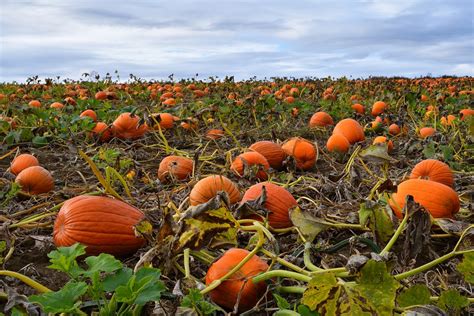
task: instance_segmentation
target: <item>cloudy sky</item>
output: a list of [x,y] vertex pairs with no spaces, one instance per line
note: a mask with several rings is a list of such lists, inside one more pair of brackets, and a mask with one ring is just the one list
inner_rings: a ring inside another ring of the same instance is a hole
[[318,77],[335,76],[366,77],[372,75],[402,75],[406,76],[437,75],[474,75],[474,0],[384,0],[334,1],[242,0],[238,1],[178,0],[173,1],[121,0],[0,0],[0,81],[23,81],[29,76],[73,78],[78,80],[82,73],[94,71],[102,75],[117,70],[124,80],[132,73],[142,78],[165,78],[172,73],[177,77],[191,77],[198,73],[200,77],[232,75],[239,79],[270,76]]

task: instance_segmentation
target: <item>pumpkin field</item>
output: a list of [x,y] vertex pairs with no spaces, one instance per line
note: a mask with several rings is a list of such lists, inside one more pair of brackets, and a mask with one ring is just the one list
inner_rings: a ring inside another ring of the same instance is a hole
[[131,75],[128,81],[86,76],[81,81],[29,78],[24,84],[0,83],[0,315],[351,315],[474,315],[474,81],[473,77],[335,79],[331,78],[282,78],[236,81],[233,77],[158,81],[146,81]]

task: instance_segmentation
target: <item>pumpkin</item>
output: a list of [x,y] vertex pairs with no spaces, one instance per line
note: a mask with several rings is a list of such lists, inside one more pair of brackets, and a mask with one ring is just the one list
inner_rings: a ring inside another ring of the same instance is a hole
[[21,189],[26,192],[33,195],[50,192],[54,187],[54,180],[52,176],[49,171],[44,168],[40,166],[31,166],[21,171],[16,177],[15,182],[20,185]]
[[464,109],[460,111],[461,119],[461,120],[465,120],[468,117],[472,115],[474,115],[474,109]]
[[334,128],[333,134],[341,134],[348,140],[350,144],[353,144],[360,141],[364,141],[365,139],[364,131],[361,125],[355,120],[350,118],[346,118],[338,122]]
[[[163,129],[169,129],[173,128],[174,124],[174,123],[178,118],[168,113],[159,113],[153,115],[152,123],[157,130],[159,127]],[[155,125],[155,119],[157,123],[159,124]]]
[[94,196],[80,195],[66,201],[61,208],[55,220],[53,234],[54,242],[57,247],[64,246],[70,246],[76,243],[80,243],[86,246],[86,253],[89,255],[96,255],[102,253],[108,253],[114,255],[123,255],[133,253],[145,244],[145,239],[135,236],[134,226],[144,218],[144,214],[139,210],[132,206],[124,202],[104,196]]
[[345,136],[341,134],[332,134],[327,141],[326,146],[329,152],[333,152],[335,151],[345,153],[349,150],[350,146],[349,142]]
[[280,145],[270,141],[260,141],[250,145],[249,149],[259,153],[265,157],[269,164],[272,168],[278,170],[282,168],[283,162],[287,156],[285,152],[282,149]]
[[359,114],[363,114],[365,113],[365,109],[363,105],[358,103],[356,103],[351,106],[351,107],[355,112]]
[[14,174],[14,175],[18,175],[21,171],[29,167],[34,166],[39,166],[39,162],[37,158],[30,154],[21,154],[16,157],[11,163],[10,168],[10,172]]
[[314,167],[317,157],[317,149],[316,145],[305,139],[300,137],[295,137],[288,140],[282,145],[282,149],[287,155],[291,156],[295,159],[297,168],[303,170],[308,170]]
[[394,123],[395,124],[391,124],[388,129],[390,135],[395,136],[399,134],[400,134],[401,130],[399,126],[398,125]]
[[187,130],[193,130],[197,129],[198,125],[198,120],[192,117],[187,117],[185,121],[181,122],[180,125],[181,127]]
[[429,99],[427,95],[423,94],[422,94],[420,98],[420,99],[422,102],[426,102],[430,100]]
[[311,128],[318,127],[325,127],[330,125],[334,125],[334,122],[332,118],[328,113],[324,112],[318,112],[313,114],[310,120],[309,125]]
[[293,96],[289,96],[283,99],[285,100],[282,100],[286,103],[291,104],[295,102],[295,98]]
[[420,129],[419,132],[420,137],[424,139],[425,138],[429,137],[435,134],[436,130],[434,128],[430,127],[424,127]]
[[96,112],[90,109],[86,109],[88,110],[83,111],[80,115],[81,118],[88,117],[92,119],[95,123],[97,120],[97,116]]
[[41,106],[41,102],[37,100],[32,100],[27,104],[31,107],[40,108]]
[[240,193],[237,187],[231,180],[224,176],[220,175],[211,175],[197,182],[191,191],[189,197],[191,205],[195,206],[206,202],[216,196],[217,192],[224,191],[228,194],[229,198],[231,204],[237,203],[240,199]]
[[142,137],[148,130],[148,126],[145,124],[140,124],[140,120],[139,116],[127,112],[119,115],[117,119],[113,122],[112,127],[113,132],[116,137],[124,139],[134,139]]
[[51,104],[50,107],[51,108],[57,109],[61,109],[64,108],[64,104],[63,104],[59,102],[55,102]]
[[397,217],[402,218],[402,210],[405,204],[406,196],[411,195],[417,203],[421,204],[434,218],[443,218],[448,217],[450,218],[459,211],[460,205],[459,198],[456,192],[451,188],[443,184],[433,181],[421,179],[409,179],[399,184],[397,188],[397,193],[393,193],[389,202],[392,209]]
[[97,123],[91,132],[92,136],[93,136],[97,137],[100,141],[105,142],[106,142],[112,138],[112,131],[106,123],[102,122],[97,122]]
[[454,184],[454,177],[452,171],[448,165],[438,160],[434,159],[427,159],[418,163],[413,169],[410,175],[410,179],[416,179],[420,178],[437,182],[444,184],[452,188]]
[[245,167],[250,167],[255,166],[259,169],[256,174],[256,177],[261,180],[265,180],[269,177],[266,172],[270,167],[270,166],[266,158],[258,152],[251,151],[241,154],[235,158],[230,167],[231,170],[235,172],[239,176],[244,176],[244,171]]
[[[257,283],[252,283],[252,277],[268,270],[269,266],[261,259],[254,254],[243,266],[227,279],[223,281],[220,285],[209,293],[211,300],[218,305],[228,310],[232,310],[240,297],[238,309],[239,313],[249,310],[256,305],[258,301],[262,298],[266,291],[267,285],[264,281]],[[228,250],[216,261],[208,269],[205,279],[206,285],[210,284],[214,281],[220,279],[242,261],[249,253],[246,249],[233,248]]]
[[170,107],[176,105],[176,100],[173,98],[169,98],[162,102],[164,104],[162,105],[166,105]]
[[456,117],[453,115],[451,114],[446,117],[445,116],[441,117],[440,122],[444,127],[453,126],[454,126],[454,121],[455,123]]
[[266,195],[266,200],[263,206],[268,212],[268,221],[270,226],[274,228],[287,228],[293,226],[293,225],[289,217],[289,210],[297,206],[297,202],[290,192],[289,192],[284,188],[270,182],[263,182],[251,186],[245,193],[242,199],[241,203],[259,198],[262,195],[263,187],[265,187]]
[[95,99],[98,100],[106,100],[107,98],[107,93],[104,91],[100,91],[95,94]]
[[206,135],[206,138],[216,140],[224,136],[224,131],[219,129],[212,129],[208,131]]
[[194,164],[193,160],[185,157],[175,156],[168,156],[163,159],[160,163],[158,170],[158,177],[161,182],[164,183],[168,182],[171,179],[183,180],[189,177],[192,173]]
[[384,102],[382,101],[378,101],[373,104],[371,115],[372,114],[373,116],[377,116],[384,112],[387,106],[388,105]]
[[373,140],[373,144],[383,144],[387,146],[387,151],[390,152],[393,150],[393,143],[391,140],[387,140],[387,137],[383,136],[378,136]]

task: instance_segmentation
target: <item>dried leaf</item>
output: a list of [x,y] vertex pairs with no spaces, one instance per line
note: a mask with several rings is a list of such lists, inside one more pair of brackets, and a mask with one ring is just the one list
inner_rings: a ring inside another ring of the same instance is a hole
[[452,235],[460,236],[464,230],[468,227],[469,227],[469,223],[463,222],[448,218],[436,218],[435,220],[435,224],[441,228],[445,233],[454,234]]
[[294,209],[290,210],[289,215],[292,222],[300,231],[304,237],[308,242],[312,242],[318,234],[330,227],[323,219],[318,218],[314,216],[308,212],[300,209],[299,207],[295,207]]
[[364,158],[364,160],[372,161],[377,162],[397,162],[397,160],[393,158],[389,155],[387,150],[387,146],[372,145],[367,148],[361,151],[359,154],[360,157]]
[[431,227],[431,222],[430,215],[420,204],[414,203],[417,205],[413,205],[413,211],[409,217],[407,226],[405,230],[405,238],[401,258],[403,262],[408,262],[412,260],[417,263],[419,263],[419,256],[424,254],[427,258],[431,244],[431,237],[430,233]]
[[384,206],[373,202],[368,201],[360,204],[359,215],[359,220],[360,224],[366,226],[371,230],[375,237],[378,243],[384,243],[388,241],[394,233],[394,229],[392,221]]
[[405,316],[448,316],[444,311],[437,307],[433,305],[423,305],[421,306],[416,306],[412,307],[407,310],[404,311],[402,315]]

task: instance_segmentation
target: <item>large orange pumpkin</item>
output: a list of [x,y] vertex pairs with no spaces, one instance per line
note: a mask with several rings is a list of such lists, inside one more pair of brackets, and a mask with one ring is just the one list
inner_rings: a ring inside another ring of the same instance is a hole
[[252,166],[257,166],[258,170],[255,175],[258,179],[263,180],[267,180],[268,176],[266,171],[270,168],[270,166],[267,160],[264,156],[257,152],[253,151],[249,151],[241,154],[235,158],[230,167],[230,169],[234,171],[238,176],[243,176],[245,172],[244,169],[248,167],[252,168]]
[[144,218],[144,214],[139,210],[132,206],[124,202],[111,198],[100,196],[94,196],[80,195],[66,201],[61,208],[55,221],[53,234],[54,242],[57,247],[64,246],[70,246],[76,243],[80,243],[86,246],[86,252],[90,255],[96,255],[100,253],[109,253],[113,255],[120,255],[129,254],[134,252],[144,245],[145,239],[135,236],[134,226]]
[[185,157],[176,156],[172,155],[164,158],[161,162],[158,169],[158,177],[161,182],[165,183],[172,179],[183,180],[189,177],[192,173],[194,164],[193,160]]
[[289,217],[289,210],[297,206],[297,202],[294,198],[291,193],[281,186],[268,182],[263,182],[251,186],[245,193],[242,199],[241,203],[259,198],[262,195],[263,187],[265,187],[266,195],[266,200],[263,206],[268,212],[268,221],[271,227],[276,228],[287,228],[293,226],[293,225]]
[[389,203],[397,217],[402,218],[402,210],[405,204],[406,196],[411,195],[417,203],[421,204],[435,218],[450,218],[459,211],[460,205],[459,198],[456,192],[451,188],[443,184],[434,181],[419,179],[410,179],[399,184],[397,188],[397,193],[393,193]]
[[282,164],[287,156],[285,152],[282,149],[280,145],[270,141],[260,141],[251,145],[249,148],[250,149],[259,153],[264,156],[267,160],[270,166],[275,169],[278,170],[282,168]]
[[10,167],[10,171],[14,174],[17,175],[23,170],[29,167],[34,166],[39,166],[39,162],[37,158],[34,156],[30,154],[21,154],[15,158],[11,163]]
[[350,146],[349,142],[345,136],[341,134],[332,134],[327,141],[326,146],[329,152],[335,152],[333,151],[345,153],[349,150]]
[[334,128],[333,134],[342,134],[349,142],[349,143],[353,144],[360,141],[364,141],[365,139],[364,131],[361,125],[355,120],[350,118],[346,118],[338,122]]
[[291,156],[295,159],[297,168],[303,170],[308,170],[313,168],[318,157],[317,154],[317,149],[316,145],[305,139],[300,137],[295,137],[288,140],[282,145],[282,149],[287,155]]
[[234,204],[240,201],[240,193],[235,183],[226,177],[221,175],[211,175],[197,182],[191,191],[189,197],[191,205],[195,206],[206,202],[216,196],[217,192],[221,191],[225,191],[229,197],[230,203]]
[[[216,288],[209,293],[213,302],[222,307],[228,310],[232,310],[240,296],[238,311],[243,312],[248,310],[255,306],[265,293],[267,286],[265,282],[253,283],[251,278],[261,273],[267,271],[269,267],[264,261],[255,255],[249,260],[242,267]],[[206,276],[206,286],[222,277],[243,260],[249,253],[246,249],[232,248],[225,252],[223,256],[213,263],[208,270]]]
[[30,194],[36,195],[37,194],[46,193],[50,191],[54,188],[54,180],[52,176],[49,171],[44,168],[40,166],[31,166],[21,171],[16,177],[15,182],[19,184],[22,190]]
[[145,124],[140,124],[140,117],[136,115],[126,112],[128,113],[123,113],[119,115],[117,119],[113,122],[112,127],[113,132],[116,137],[124,139],[134,139],[142,137],[148,130],[148,126]]
[[311,128],[318,127],[325,127],[329,125],[334,125],[334,122],[332,118],[328,113],[324,112],[318,112],[313,114],[310,120],[309,125]]
[[441,183],[451,187],[453,187],[454,183],[454,178],[453,173],[450,167],[446,164],[438,160],[434,159],[427,159],[418,163],[413,169],[410,175],[410,179],[417,179],[419,178],[433,181]]

